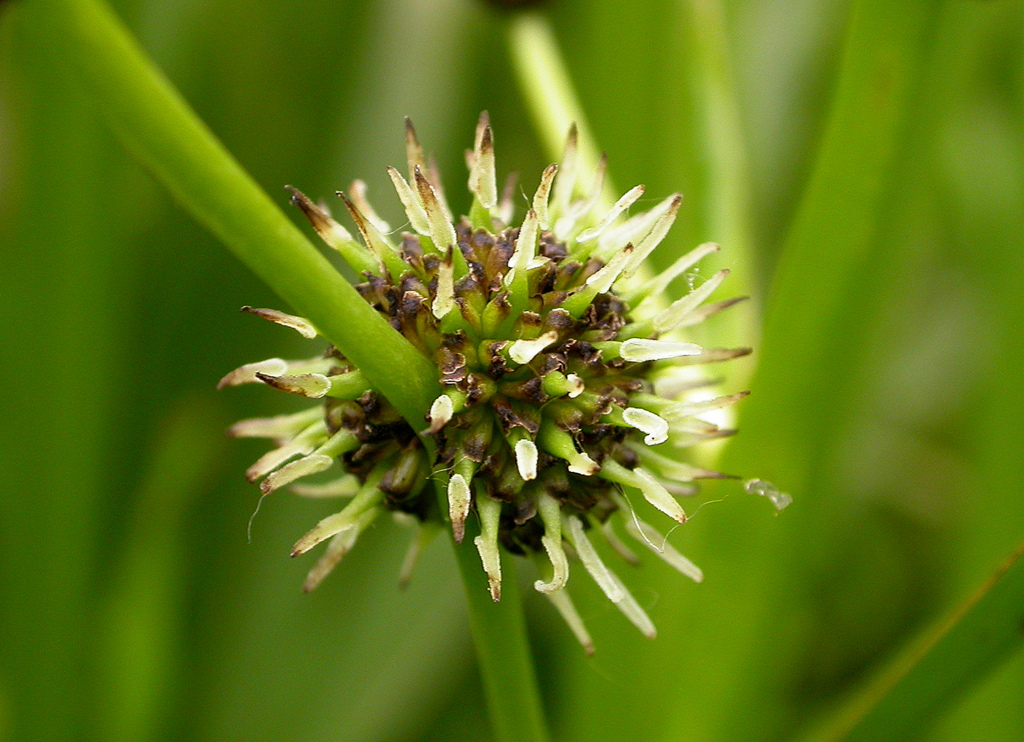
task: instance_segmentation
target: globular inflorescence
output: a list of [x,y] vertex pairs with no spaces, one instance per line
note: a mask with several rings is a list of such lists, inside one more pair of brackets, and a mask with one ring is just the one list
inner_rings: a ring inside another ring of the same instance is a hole
[[[637,185],[612,204],[604,199],[604,160],[594,173],[579,173],[575,130],[570,132],[561,164],[547,167],[522,221],[514,221],[514,186],[498,194],[492,131],[484,114],[467,157],[472,205],[468,217],[453,219],[435,165],[426,161],[412,125],[407,122],[408,179],[393,167],[388,170],[412,230],[396,237],[367,201],[359,180],[341,197],[361,237],[360,243],[320,205],[293,189],[293,198],[323,239],[365,280],[357,286],[360,295],[419,351],[435,363],[441,390],[419,429],[410,425],[353,364],[334,348],[302,362],[273,359],[243,366],[222,379],[221,386],[256,382],[322,402],[298,414],[243,421],[231,428],[234,436],[271,438],[278,444],[246,472],[265,494],[286,486],[302,496],[351,498],[343,509],[321,521],[295,544],[293,556],[330,541],[305,583],[311,590],[336,566],[366,528],[387,511],[404,514],[419,526],[402,574],[405,580],[420,550],[447,523],[460,544],[471,529],[494,600],[500,599],[502,551],[534,558],[542,575],[535,588],[549,597],[586,648],[592,643],[566,592],[570,556],[579,560],[606,594],[643,633],[654,636],[653,624],[616,575],[605,566],[591,540],[597,535],[632,562],[635,558],[616,534],[619,527],[692,579],[702,580],[702,572],[634,512],[632,497],[643,498],[678,524],[688,520],[678,498],[695,493],[695,480],[723,475],[679,460],[680,449],[732,433],[705,418],[745,395],[711,396],[701,366],[747,354],[749,349],[705,348],[687,336],[694,326],[739,300],[707,301],[728,273],[721,270],[672,303],[664,297],[672,281],[691,272],[718,245],[702,244],[655,277],[643,267],[646,259],[665,237],[680,208],[681,196],[673,194],[648,210],[630,215],[645,189]],[[310,321],[272,310],[244,309],[315,339],[317,331]],[[311,484],[297,481],[333,469],[343,470],[339,477]]]

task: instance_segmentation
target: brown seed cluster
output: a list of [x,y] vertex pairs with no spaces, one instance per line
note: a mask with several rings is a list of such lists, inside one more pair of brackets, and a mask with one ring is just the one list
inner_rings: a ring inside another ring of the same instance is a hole
[[[325,405],[329,431],[351,430],[362,445],[344,455],[344,466],[364,481],[381,461],[391,463],[380,484],[388,507],[424,518],[438,517],[435,493],[427,486],[429,473],[439,465],[450,470],[458,462],[471,462],[487,496],[503,503],[500,540],[511,552],[542,551],[543,526],[536,520],[538,494],[543,491],[556,498],[568,514],[595,514],[603,522],[617,507],[609,493],[617,486],[605,479],[572,473],[564,460],[539,449],[535,479],[524,480],[519,471],[512,442],[519,430],[535,440],[545,423],[567,434],[600,467],[608,457],[630,470],[639,463],[636,454],[621,444],[631,429],[601,421],[615,409],[628,407],[630,393],[650,388],[643,375],[649,364],[624,362],[620,357],[606,361],[594,343],[614,340],[629,320],[626,304],[610,293],[598,295],[578,320],[561,307],[569,295],[605,264],[593,257],[583,263],[570,259],[566,247],[549,232],[540,234],[540,253],[550,262],[530,276],[529,308],[513,317],[503,283],[520,229],[507,227],[496,236],[463,220],[457,227],[458,247],[467,262],[468,273],[455,284],[455,301],[465,324],[454,332],[444,333],[429,307],[437,294],[439,255],[424,254],[417,235],[403,234],[402,258],[410,269],[396,281],[372,275],[357,287],[362,296],[419,349],[436,360],[442,384],[464,396],[464,408],[434,434],[440,459],[430,466],[415,432],[379,393],[368,391],[355,400],[330,400]],[[532,338],[555,332],[556,339],[530,362],[520,365],[509,358],[510,339],[488,338],[482,315],[488,303],[502,308],[486,329],[514,338]],[[573,376],[586,390],[570,399],[557,383]],[[334,349],[329,351],[339,362],[328,375],[346,373],[351,368]]]

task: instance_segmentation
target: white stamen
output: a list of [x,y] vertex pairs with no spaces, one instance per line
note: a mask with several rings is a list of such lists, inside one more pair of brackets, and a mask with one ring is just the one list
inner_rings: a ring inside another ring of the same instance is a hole
[[417,169],[415,175],[417,191],[429,222],[429,234],[435,246],[439,251],[443,252],[449,248],[458,249],[456,233],[450,221],[446,216],[434,189],[422,172]]
[[627,243],[635,243],[641,236],[650,232],[653,226],[671,207],[678,194],[673,194],[648,211],[635,215],[619,226],[606,230],[599,239],[597,253],[599,257],[606,258]]
[[677,216],[682,200],[682,195],[675,194],[667,212],[659,217],[650,231],[638,245],[631,261],[623,273],[623,277],[627,278],[634,273],[666,236]]
[[493,132],[489,126],[485,126],[478,141],[474,154],[474,170],[472,174],[470,189],[476,196],[482,206],[486,209],[492,209],[497,204],[497,194],[493,138]]
[[585,285],[589,287],[594,287],[597,293],[606,293],[618,278],[630,260],[634,249],[628,245],[618,253],[604,266],[588,278]]
[[532,202],[533,209],[537,216],[538,223],[541,230],[548,230],[550,227],[548,213],[548,202],[551,186],[558,169],[558,165],[552,164],[545,169],[542,175],[541,180]]
[[407,216],[413,228],[419,235],[431,236],[430,224],[426,213],[417,196],[402,175],[394,167],[389,167],[387,171],[392,181],[405,210]]
[[276,376],[286,373],[289,365],[282,359],[276,357],[262,361],[243,365],[225,375],[217,384],[217,389],[248,383],[254,383],[261,380],[256,376],[257,372]]
[[565,377],[569,383],[573,385],[573,388],[568,392],[567,396],[570,398],[576,398],[585,391],[585,384],[582,378],[575,374],[570,373]]
[[309,454],[315,449],[315,442],[309,438],[302,436],[266,453],[245,471],[245,476],[250,482],[254,482],[281,466],[290,459],[296,456]]
[[570,542],[577,552],[584,566],[605,594],[612,602],[617,604],[625,599],[625,593],[620,583],[615,580],[610,570],[604,565],[595,549],[588,539],[579,518],[575,516],[563,516],[563,528]]
[[532,340],[518,340],[511,344],[509,348],[509,355],[512,360],[520,364],[527,364],[558,339],[558,335],[557,331],[551,330]]
[[644,441],[648,446],[658,445],[668,439],[669,423],[655,413],[639,408],[628,407],[623,412],[623,419],[630,425],[646,434]]
[[314,399],[323,398],[331,388],[331,382],[327,376],[317,373],[313,373],[289,375],[272,375],[261,372],[257,375],[260,380],[278,390]]
[[588,657],[594,653],[594,646],[591,638],[579,614],[566,591],[560,590],[545,594],[558,611],[578,641],[583,647]]
[[736,394],[717,397],[712,399],[685,403],[678,403],[667,407],[662,410],[664,417],[671,422],[685,417],[689,417],[724,408],[735,403],[749,395],[747,390]]
[[438,264],[436,294],[431,306],[432,312],[436,318],[441,319],[447,315],[455,305],[454,284],[454,270],[451,251],[449,249],[448,256]]
[[723,269],[717,273],[705,283],[688,294],[675,302],[668,308],[656,316],[654,320],[654,327],[657,332],[665,332],[674,328],[684,322],[688,314],[695,310],[707,299],[729,274],[728,269]]
[[600,476],[605,479],[623,485],[639,489],[648,502],[680,523],[685,523],[687,519],[685,512],[679,504],[658,480],[645,470],[639,467],[630,470],[610,458],[605,460]]
[[537,580],[534,586],[537,591],[544,593],[550,593],[560,590],[565,587],[568,579],[569,569],[567,558],[562,546],[561,517],[560,504],[552,497],[545,493],[540,496],[538,506],[545,531],[542,541],[552,566],[553,574],[549,583]]
[[570,398],[576,398],[582,394],[585,390],[585,383],[583,379],[575,374],[571,373],[566,376],[567,381],[572,385],[572,389],[568,392],[567,396]]
[[323,408],[318,405],[307,410],[293,414],[243,420],[236,423],[228,430],[229,436],[241,438],[261,438],[282,439],[292,437],[311,424],[323,417]]
[[366,246],[375,257],[386,264],[397,261],[397,250],[387,237],[387,231],[381,229],[379,224],[366,212],[356,202],[353,191],[350,198],[339,192]]
[[638,628],[645,637],[652,640],[656,638],[657,632],[651,620],[643,609],[614,573],[610,573],[612,578],[622,592],[624,596],[621,602],[616,603],[616,607]]
[[[450,208],[448,204],[437,164],[432,155],[425,171],[428,180],[432,186],[445,220],[450,223],[454,222]],[[412,170],[409,177],[414,179],[414,173]]]
[[531,267],[531,263],[535,257],[538,234],[538,222],[536,213],[531,209],[527,213],[517,239],[515,250],[509,260],[509,269],[504,278],[504,282],[507,287],[511,287],[515,281],[523,276]]
[[647,501],[652,505],[680,523],[686,523],[687,517],[684,510],[670,493],[649,473],[641,468],[637,467],[633,471],[637,481],[637,485]]
[[583,243],[597,238],[627,209],[635,203],[643,194],[645,189],[644,185],[637,185],[620,198],[607,213],[598,225],[579,234],[576,238],[576,242]]
[[449,506],[449,514],[456,543],[461,543],[465,533],[465,522],[469,512],[471,500],[470,490],[467,482],[461,474],[455,474],[450,478],[447,491]]
[[305,338],[310,339],[317,337],[318,333],[316,329],[309,320],[272,309],[255,308],[247,306],[243,306],[241,311],[250,313],[277,324],[293,329]]
[[528,439],[522,439],[517,442],[514,449],[517,467],[519,473],[523,480],[528,481],[535,479],[537,474],[538,450],[534,442]]
[[638,338],[632,338],[623,342],[620,348],[620,357],[624,360],[631,362],[644,362],[668,359],[684,356],[695,356],[703,352],[701,346],[691,343],[671,342]]
[[268,475],[259,486],[263,494],[268,494],[303,477],[321,472],[331,467],[334,461],[333,457],[316,454],[312,454],[287,464]]
[[500,554],[498,546],[500,518],[502,503],[485,496],[477,498],[477,509],[481,523],[481,534],[474,539],[474,543],[481,558],[484,570],[488,577],[489,587],[492,599],[497,603],[501,598],[501,571]]
[[430,424],[429,432],[436,433],[440,431],[451,419],[454,413],[454,408],[451,398],[445,394],[441,394],[431,405],[428,417]]
[[584,452],[576,452],[575,456],[567,461],[569,471],[575,473],[585,476],[592,476],[600,470],[600,466]]
[[377,471],[363,485],[357,494],[342,511],[327,517],[322,520],[295,544],[291,553],[293,557],[306,552],[323,541],[341,532],[357,527],[362,517],[369,510],[373,509],[382,501],[384,494],[378,487],[383,472]]
[[323,580],[352,549],[362,532],[374,521],[381,511],[381,508],[372,508],[360,516],[353,527],[335,535],[329,544],[325,552],[308,574],[303,586],[305,592],[310,592],[318,586]]

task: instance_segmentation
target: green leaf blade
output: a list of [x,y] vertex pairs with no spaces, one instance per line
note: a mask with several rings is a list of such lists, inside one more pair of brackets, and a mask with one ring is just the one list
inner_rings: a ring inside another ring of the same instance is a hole
[[825,731],[811,737],[816,742],[847,740],[851,742],[878,742],[915,738],[932,725],[949,708],[1024,644],[1024,549],[1023,545],[986,585],[900,658],[872,685],[848,704]]

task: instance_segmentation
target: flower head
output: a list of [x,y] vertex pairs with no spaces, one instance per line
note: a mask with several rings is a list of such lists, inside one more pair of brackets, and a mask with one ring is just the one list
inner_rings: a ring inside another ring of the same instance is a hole
[[[360,181],[341,196],[362,241],[294,188],[293,198],[320,235],[365,281],[357,286],[361,295],[435,365],[442,390],[418,431],[335,348],[304,361],[269,360],[244,366],[226,375],[220,385],[256,382],[322,402],[302,413],[236,423],[233,435],[271,438],[278,444],[246,473],[267,494],[285,486],[304,496],[351,498],[341,510],[321,521],[295,544],[293,556],[330,542],[307,578],[306,589],[314,588],[355,544],[360,534],[385,511],[408,514],[420,525],[403,572],[404,580],[423,545],[447,522],[459,543],[471,528],[494,601],[500,599],[502,552],[534,557],[543,576],[534,586],[554,603],[586,648],[591,641],[565,590],[573,554],[611,600],[645,635],[655,635],[650,619],[590,542],[602,537],[630,559],[635,559],[616,535],[616,524],[689,578],[700,581],[702,572],[632,511],[632,497],[643,498],[677,524],[688,520],[678,497],[696,492],[694,480],[725,476],[678,460],[679,449],[733,433],[707,420],[706,413],[731,405],[745,394],[694,398],[692,391],[708,385],[699,367],[749,353],[748,349],[705,348],[692,342],[688,329],[739,300],[707,301],[728,273],[721,271],[673,303],[663,297],[670,283],[719,247],[701,244],[655,278],[645,272],[644,261],[667,235],[682,200],[676,193],[646,211],[630,214],[645,190],[635,186],[610,206],[603,199],[604,162],[586,179],[578,170],[575,130],[570,131],[561,164],[547,167],[521,221],[515,217],[512,184],[498,192],[492,130],[484,113],[467,157],[472,205],[469,216],[454,221],[436,167],[426,160],[411,123],[406,122],[408,174],[388,168],[412,231],[397,238],[368,203]],[[317,331],[309,321],[270,309],[244,309],[313,338]],[[309,485],[298,481],[331,469],[341,476]]]

